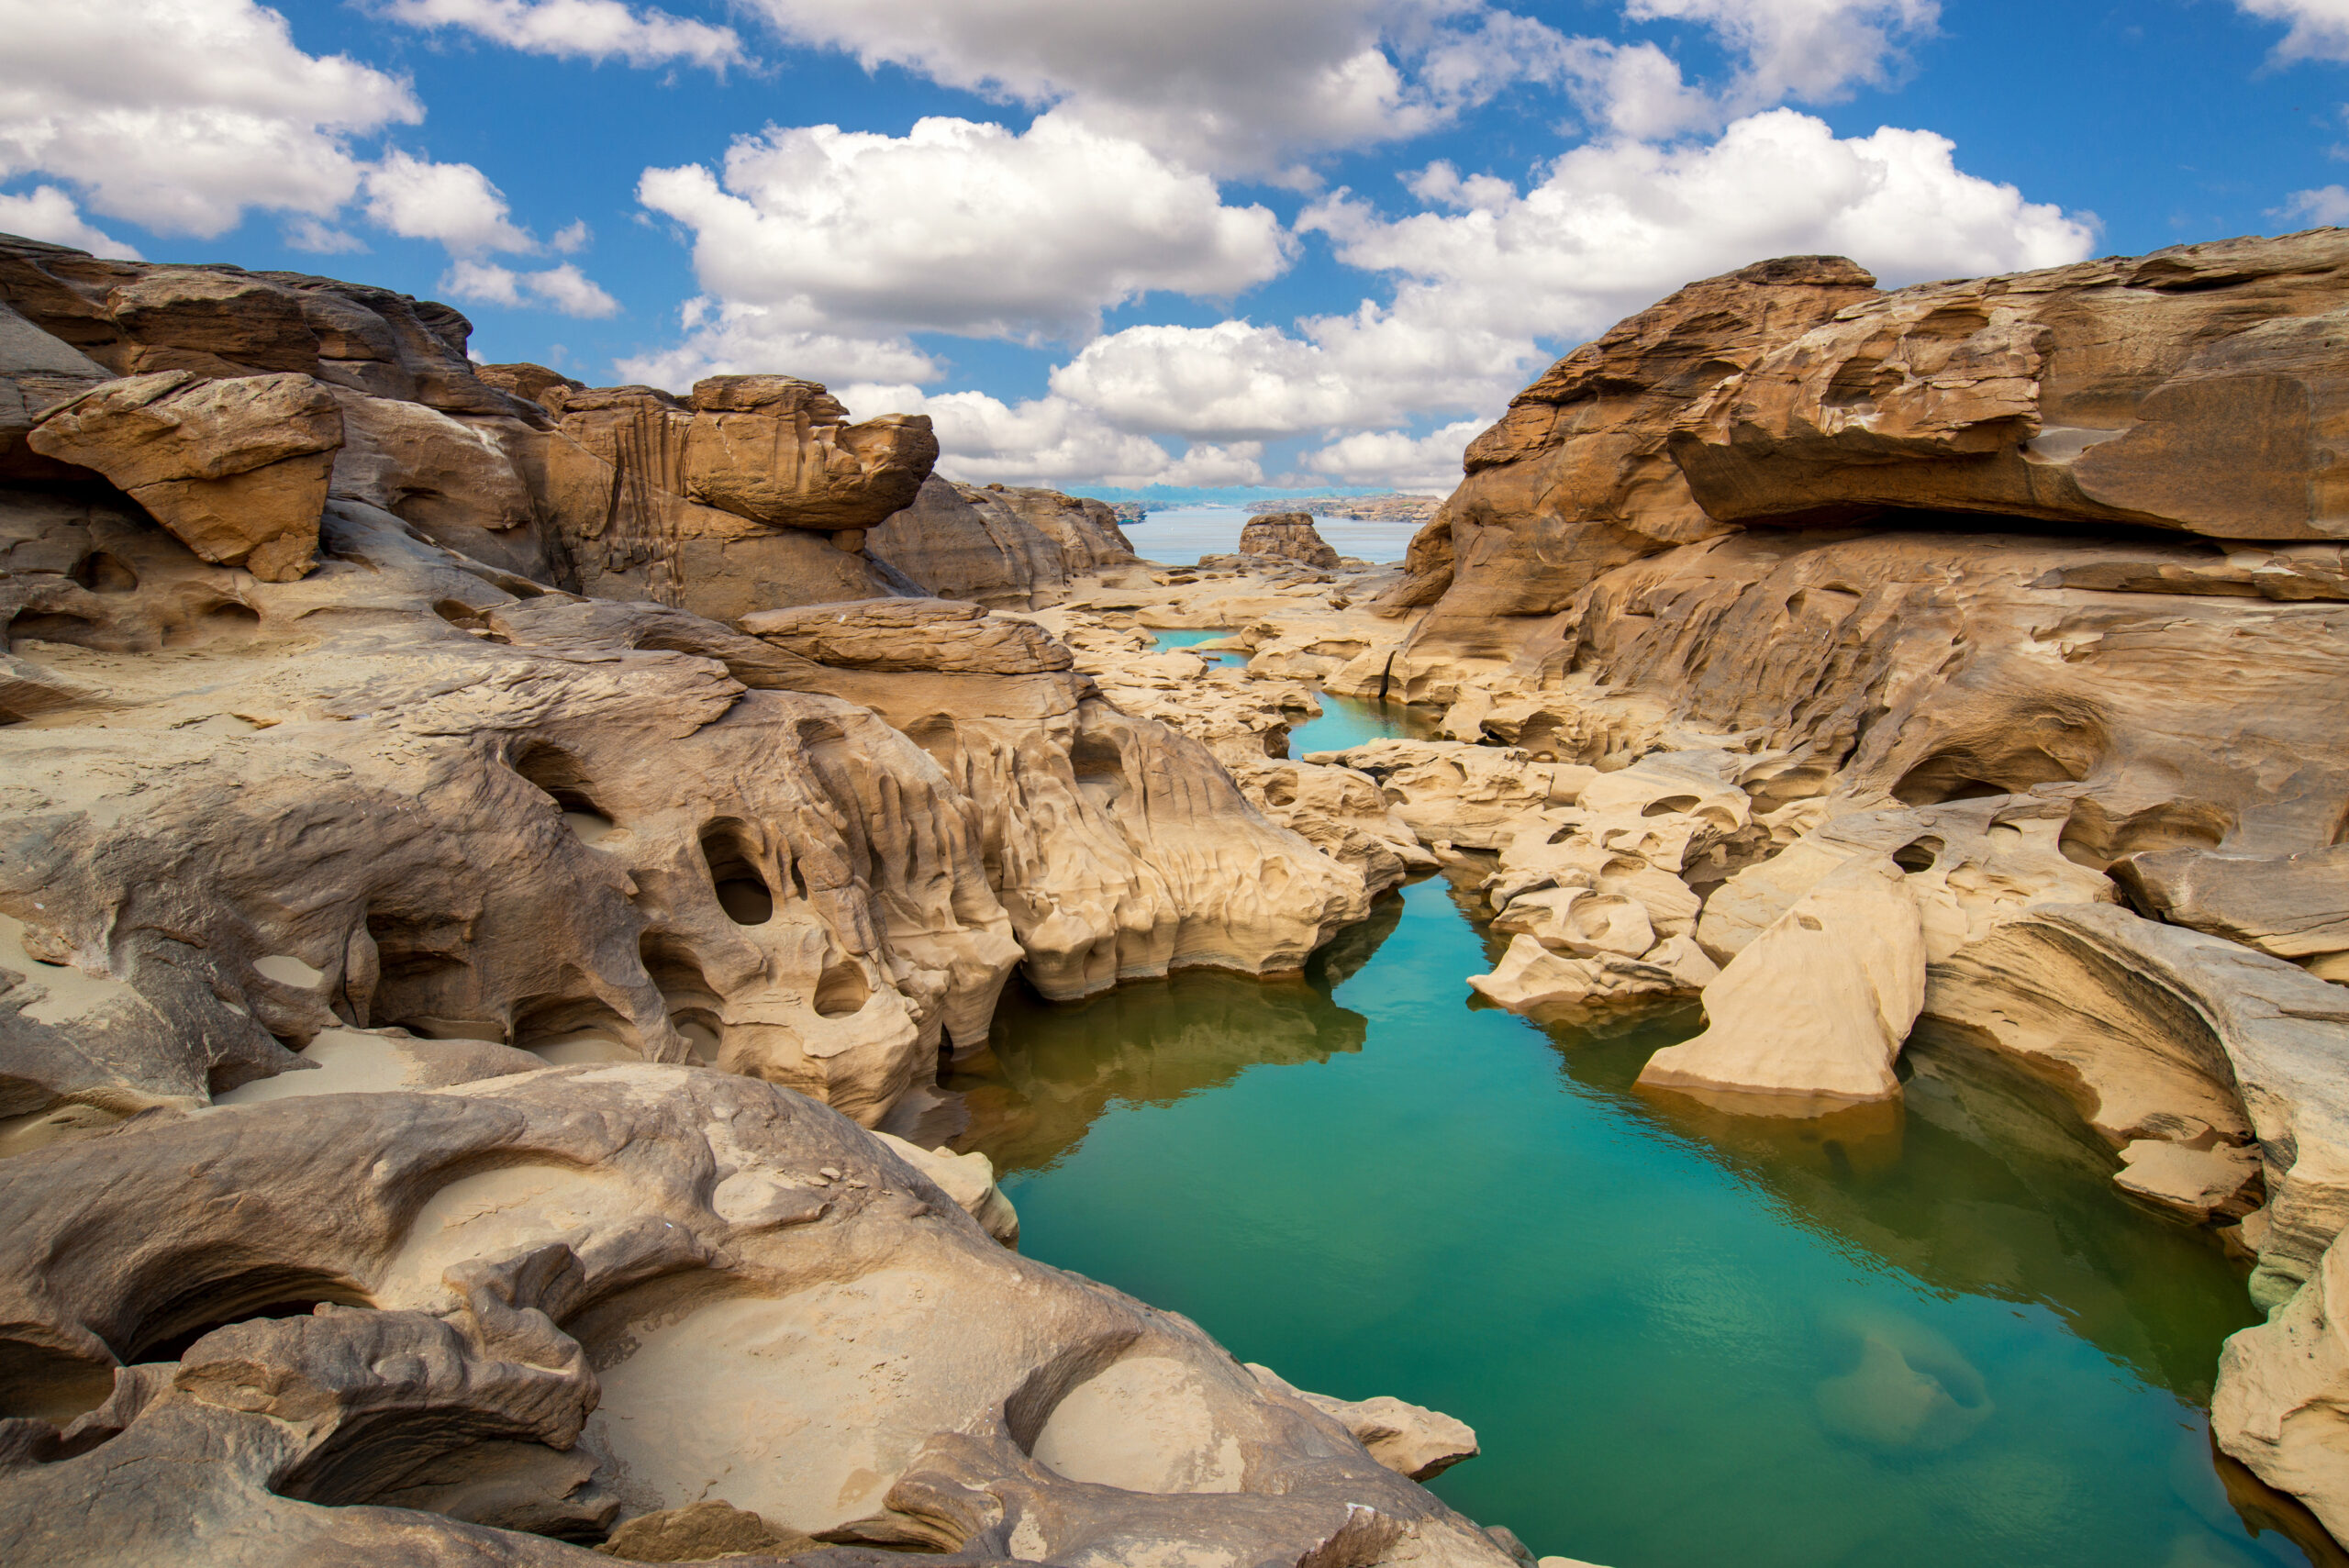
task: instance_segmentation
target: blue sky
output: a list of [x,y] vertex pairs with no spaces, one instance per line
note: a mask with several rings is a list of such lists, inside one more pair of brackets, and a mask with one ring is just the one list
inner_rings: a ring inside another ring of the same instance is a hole
[[474,318],[479,357],[542,361],[588,381],[646,380],[680,389],[710,371],[782,371],[828,382],[857,413],[930,412],[955,477],[1105,489],[1250,485],[1448,488],[1464,441],[1553,356],[1684,282],[1774,253],[1840,250],[1896,284],[2349,219],[2349,0],[0,0],[0,228],[124,254],[329,272],[452,301]]

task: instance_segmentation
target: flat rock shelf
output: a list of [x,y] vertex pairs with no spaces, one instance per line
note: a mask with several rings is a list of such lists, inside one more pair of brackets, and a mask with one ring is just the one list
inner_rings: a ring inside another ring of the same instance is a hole
[[[1468,1002],[1463,977],[1492,966],[1502,944],[1471,917],[1474,871],[1419,879],[1286,982],[1192,970],[1070,1006],[1008,996],[986,1051],[952,1079],[974,1119],[958,1146],[989,1153],[1022,1218],[1022,1250],[1193,1318],[1242,1358],[1346,1398],[1388,1392],[1468,1420],[1485,1451],[1432,1485],[1470,1517],[1513,1529],[1536,1551],[1624,1568],[1798,1568],[2055,1563],[2135,1568],[2303,1562],[2288,1505],[2211,1451],[2206,1413],[2220,1341],[2256,1319],[2237,1265],[2207,1236],[2136,1207],[2110,1185],[2111,1155],[2047,1094],[1963,1048],[1911,1047],[1903,1102],[1811,1122],[1727,1118],[1631,1082],[1649,1054],[1701,1027],[1693,1006],[1652,1010],[1598,1028],[1544,1028]],[[1333,698],[1319,725],[1397,734],[1416,715]],[[1298,727],[1297,755],[1330,742]]]

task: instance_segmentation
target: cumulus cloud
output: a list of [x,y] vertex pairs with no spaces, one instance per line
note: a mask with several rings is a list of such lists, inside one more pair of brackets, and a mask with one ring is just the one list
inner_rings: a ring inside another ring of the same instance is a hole
[[346,137],[421,118],[422,109],[405,83],[340,55],[312,57],[295,47],[284,17],[250,0],[111,0],[106,5],[55,4],[52,0],[0,0],[0,176],[40,172],[72,182],[94,209],[165,233],[213,237],[236,225],[248,206],[325,215],[351,198],[362,175]]
[[511,222],[509,206],[502,192],[477,168],[469,163],[437,164],[394,149],[365,175],[369,218],[400,237],[437,241],[458,255],[476,255],[492,251],[534,251],[538,244],[531,235]]
[[143,259],[139,251],[84,221],[71,195],[55,186],[43,184],[24,195],[0,195],[0,231],[83,250],[104,258],[136,261]]
[[519,272],[493,263],[463,259],[456,261],[440,281],[440,290],[454,299],[518,308],[545,308],[575,317],[601,318],[618,314],[619,302],[583,274],[575,265],[567,262],[540,272]]
[[1447,424],[1418,438],[1400,431],[1355,431],[1305,454],[1301,467],[1317,476],[1353,486],[1378,486],[1424,493],[1447,493],[1460,483],[1463,454],[1468,442],[1497,417],[1497,408],[1492,416],[1474,417]]
[[1774,255],[1824,251],[1853,256],[1889,283],[2060,264],[2087,256],[2096,236],[2087,222],[1955,167],[1954,143],[1932,132],[1884,127],[1866,138],[1839,139],[1816,117],[1780,108],[1734,121],[1716,142],[1672,147],[1625,141],[1587,144],[1555,159],[1539,183],[1521,194],[1502,181],[1463,181],[1431,170],[1417,188],[1450,198],[1459,210],[1387,218],[1344,191],[1308,209],[1298,227],[1328,234],[1346,264],[1400,276],[1397,315],[1567,339],[1587,336],[1684,283]]
[[1790,99],[1820,104],[1842,96],[1856,84],[1890,85],[1894,70],[1902,61],[1902,41],[1932,33],[1938,20],[1938,0],[1630,0],[1624,14],[1633,21],[1666,20],[1695,24],[1707,29],[1743,62],[1735,81],[1723,88],[1724,102],[1733,110],[1759,108]]
[[751,0],[790,40],[850,52],[868,66],[899,64],[943,83],[1034,106],[1065,105],[1071,115],[1108,133],[1132,138],[1199,167],[1264,173],[1297,152],[1363,144],[1427,131],[1518,81],[1556,77],[1567,40],[1541,22],[1474,0]]
[[682,391],[707,375],[781,373],[831,384],[887,384],[918,399],[922,394],[910,384],[940,378],[945,368],[902,335],[863,335],[825,328],[806,317],[761,306],[722,303],[705,297],[688,301],[681,313],[685,337],[671,347],[618,361],[614,369],[623,381]]
[[558,230],[548,240],[549,248],[561,254],[574,254],[584,249],[592,242],[593,235],[591,228],[584,219],[578,219]]
[[903,139],[822,126],[771,130],[732,144],[721,177],[698,165],[646,171],[639,200],[693,231],[696,272],[705,290],[729,301],[815,314],[824,319],[1028,339],[1087,331],[1102,309],[1155,289],[1216,295],[1234,294],[1280,272],[1293,249],[1277,218],[1264,206],[1225,206],[1212,180],[1168,163],[1144,147],[1046,114],[1019,135],[999,125],[944,117],[923,118]]
[[634,10],[617,0],[386,0],[382,14],[400,22],[427,29],[457,28],[524,52],[600,61],[617,57],[640,67],[679,61],[717,69],[746,59],[739,35],[730,28],[676,17],[656,9]]
[[1052,374],[1052,391],[1123,428],[1219,439],[1260,439],[1330,428],[1395,425],[1423,410],[1500,406],[1548,356],[1528,338],[1506,336],[1464,324],[1415,317],[1366,301],[1352,315],[1306,318],[1296,332],[1234,319],[1206,328],[1141,325],[1097,339]]
[[2275,50],[2279,60],[2289,61],[2310,59],[2339,61],[2349,61],[2349,0],[2235,0],[2241,11],[2265,20],[2288,24],[2289,30]]
[[1010,404],[978,392],[927,393],[914,384],[852,384],[838,388],[841,400],[859,418],[887,413],[924,414],[932,418],[941,446],[941,472],[961,482],[1057,485],[1091,484],[1113,486],[1257,484],[1264,482],[1261,444],[1192,444],[1180,455],[1170,454],[1159,442],[1116,428],[1067,399],[1051,395]]
[[2338,183],[2295,193],[2272,216],[2291,219],[2304,220],[2313,226],[2338,226],[2349,222],[2349,189]]

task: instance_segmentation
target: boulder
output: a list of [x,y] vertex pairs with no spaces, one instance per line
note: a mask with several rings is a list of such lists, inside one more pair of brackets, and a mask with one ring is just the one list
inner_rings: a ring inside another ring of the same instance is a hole
[[694,414],[686,427],[682,459],[684,493],[687,499],[770,526],[836,532],[871,528],[913,502],[939,453],[928,417],[891,415],[856,425],[820,384],[770,374],[708,377],[696,384],[687,401]]
[[1876,514],[1973,512],[2080,525],[2153,527],[2228,539],[2306,540],[2349,535],[2349,475],[2331,432],[2349,413],[2349,389],[2336,377],[2338,314],[2349,299],[2349,232],[2321,228],[2284,238],[2224,240],[2001,277],[1923,284],[1859,302],[1742,364],[1691,403],[1672,431],[1669,450],[1699,506],[1720,521],[1857,520]]
[[1892,1067],[1924,1000],[1926,959],[1923,934],[1900,867],[1886,857],[1856,858],[1818,884],[1731,961],[1703,991],[1709,1028],[1693,1040],[1655,1052],[1639,1076],[1642,1084],[1786,1099],[1791,1105],[1888,1099],[1900,1093]]
[[1252,562],[1295,564],[1321,569],[1333,569],[1341,562],[1337,551],[1321,539],[1309,514],[1295,512],[1254,516],[1243,528],[1239,547],[1241,557]]
[[1354,1403],[1297,1389],[1265,1366],[1247,1362],[1247,1369],[1262,1385],[1299,1400],[1335,1419],[1358,1440],[1381,1464],[1415,1481],[1424,1481],[1480,1452],[1474,1429],[1453,1418],[1386,1396]]
[[759,1516],[714,1498],[638,1516],[618,1527],[596,1550],[601,1554],[638,1562],[695,1562],[715,1558],[751,1555],[768,1559],[785,1558],[821,1548],[813,1538],[775,1532]]
[[291,373],[198,382],[187,370],[174,370],[114,381],[47,412],[26,439],[40,454],[98,472],[128,494],[205,561],[245,567],[264,582],[291,582],[306,574],[316,562],[319,519],[343,431],[341,412],[328,391],[307,375]]

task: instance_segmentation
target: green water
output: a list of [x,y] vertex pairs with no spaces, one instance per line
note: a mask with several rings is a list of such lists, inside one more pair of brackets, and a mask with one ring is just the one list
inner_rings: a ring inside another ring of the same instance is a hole
[[[1687,1006],[1596,1031],[1542,1029],[1469,1002],[1463,979],[1497,956],[1467,892],[1437,876],[1406,888],[1288,981],[1193,971],[1068,1006],[1008,996],[986,1052],[955,1080],[974,1119],[960,1145],[989,1152],[1023,1218],[1022,1250],[1194,1318],[1238,1353],[1304,1386],[1352,1398],[1388,1393],[1455,1414],[1477,1428],[1485,1453],[1437,1479],[1433,1489],[1475,1518],[1512,1527],[1535,1550],[1621,1568],[2096,1565],[2194,1568],[2307,1561],[2280,1533],[2255,1535],[2228,1500],[2204,1418],[2220,1340],[2254,1319],[2239,1273],[2205,1235],[2134,1208],[2110,1185],[2110,1158],[2058,1105],[1970,1051],[1912,1048],[1903,1107],[1810,1125],[1726,1118],[1631,1087],[1646,1054],[1699,1027]],[[1401,715],[1334,700],[1324,721],[1392,732]]]

